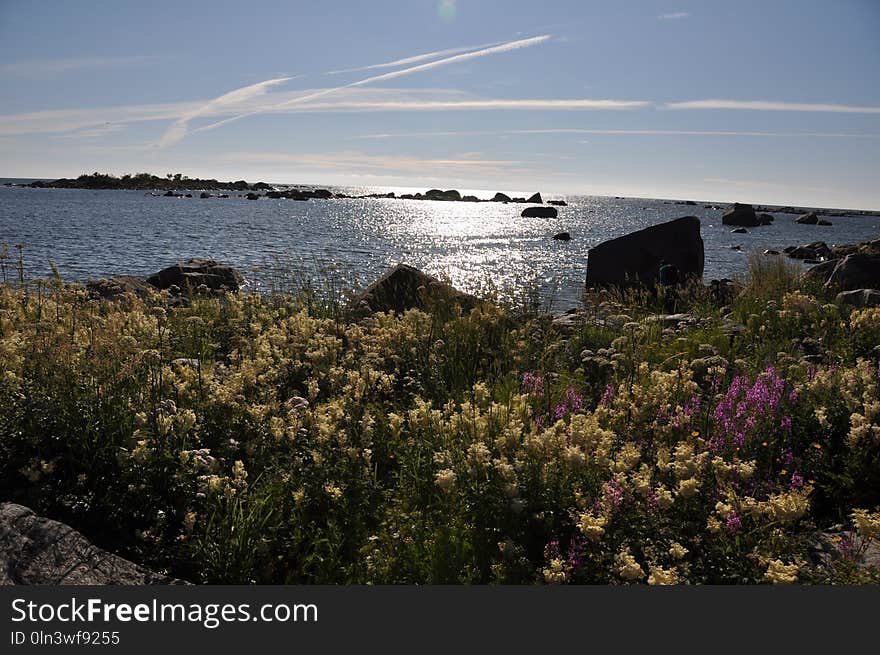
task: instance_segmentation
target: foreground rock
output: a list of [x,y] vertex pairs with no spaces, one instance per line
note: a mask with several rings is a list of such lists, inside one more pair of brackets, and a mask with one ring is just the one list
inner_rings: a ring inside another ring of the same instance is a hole
[[145,281],[157,288],[165,290],[172,286],[177,286],[182,292],[193,292],[203,285],[210,290],[221,290],[238,291],[245,281],[242,275],[230,266],[222,265],[211,259],[192,259],[166,268],[148,277]]
[[795,259],[810,260],[822,260],[831,257],[832,251],[830,247],[823,241],[817,241],[805,245],[797,246],[791,246],[784,249],[788,256]]
[[602,243],[589,251],[586,282],[588,286],[605,284],[620,285],[639,283],[652,286],[657,283],[661,260],[676,266],[682,277],[702,277],[704,266],[704,246],[700,231],[700,219],[693,216],[688,216],[654,226]]
[[526,218],[536,217],[537,218],[556,218],[558,215],[558,211],[555,207],[549,206],[539,206],[535,207],[529,207],[522,211],[521,217]]
[[722,221],[723,225],[731,225],[741,227],[756,227],[762,224],[751,204],[734,203],[734,207],[723,214]]
[[123,300],[127,298],[135,297],[146,299],[157,292],[157,288],[143,279],[132,276],[121,275],[108,278],[88,281],[85,286],[93,297],[113,301]]
[[185,584],[184,582],[152,571],[94,546],[81,534],[65,524],[39,516],[25,506],[3,502],[0,506],[0,585],[132,585]]
[[860,289],[869,289],[880,288],[880,255],[857,253],[848,255],[839,261],[825,283],[826,291],[844,291]]
[[880,290],[874,289],[857,289],[838,293],[834,301],[840,305],[847,305],[859,308],[875,307],[880,306]]
[[468,311],[482,302],[477,298],[459,291],[450,285],[411,266],[404,264],[398,264],[375,282],[349,304],[348,315],[353,320],[358,320],[371,314],[393,311],[399,314],[413,308],[429,312],[460,306],[464,311]]

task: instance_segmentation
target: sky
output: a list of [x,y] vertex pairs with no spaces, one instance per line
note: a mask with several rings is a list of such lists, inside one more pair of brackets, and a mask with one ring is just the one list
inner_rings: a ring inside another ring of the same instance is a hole
[[98,171],[117,174],[145,172],[256,182],[512,190],[880,209],[880,0],[620,0],[616,2],[575,0],[338,0],[169,2],[0,0],[0,176],[54,178]]

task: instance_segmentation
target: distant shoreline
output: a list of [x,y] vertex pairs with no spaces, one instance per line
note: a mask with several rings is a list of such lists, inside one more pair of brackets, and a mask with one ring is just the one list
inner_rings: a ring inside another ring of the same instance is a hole
[[[222,182],[215,179],[190,178],[182,174],[159,176],[146,173],[118,177],[107,174],[94,173],[73,178],[61,178],[53,180],[34,179],[30,182],[5,182],[3,186],[45,189],[119,190],[153,192],[158,191],[174,192],[181,191],[229,191],[250,192],[265,191],[267,197],[306,200],[312,198],[331,199],[355,199],[376,198],[479,202],[544,203],[564,206],[564,201],[555,200],[543,201],[538,192],[530,198],[512,198],[503,193],[496,193],[492,199],[481,199],[474,196],[462,196],[457,191],[433,189],[422,193],[396,195],[392,192],[351,196],[339,193],[333,194],[317,185],[272,184],[261,181],[250,183],[244,180]],[[880,216],[880,209],[874,210],[765,204],[753,206],[756,212],[792,214],[803,214],[811,212],[830,217],[863,216]],[[705,208],[727,209],[735,203],[705,200],[701,201],[659,198],[654,200],[685,206],[701,205]],[[312,191],[294,191],[298,188],[310,187]],[[624,199],[624,197],[608,195],[613,198]],[[23,180],[27,178],[6,178]]]

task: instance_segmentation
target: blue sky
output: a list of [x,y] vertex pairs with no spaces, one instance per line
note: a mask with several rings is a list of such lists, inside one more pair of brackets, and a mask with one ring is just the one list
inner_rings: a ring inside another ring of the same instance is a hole
[[703,199],[880,209],[880,2],[872,0],[809,1],[694,0],[591,2],[584,0],[407,0],[259,2],[4,1],[0,2],[0,175],[30,177],[74,176],[87,171],[181,173],[192,176],[294,183],[451,187]]

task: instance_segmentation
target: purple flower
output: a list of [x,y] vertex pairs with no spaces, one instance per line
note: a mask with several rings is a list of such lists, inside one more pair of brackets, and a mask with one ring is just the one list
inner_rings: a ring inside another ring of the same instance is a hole
[[607,504],[613,509],[617,509],[622,503],[624,499],[624,492],[622,487],[618,482],[611,480],[605,485],[605,499]]
[[542,376],[537,376],[530,372],[526,372],[523,376],[522,383],[522,387],[525,391],[533,393],[538,396],[542,396],[544,392],[544,380]]
[[741,529],[742,525],[742,521],[735,511],[731,511],[728,515],[725,524],[725,529],[731,534],[735,534]]
[[607,384],[604,391],[603,395],[600,401],[600,406],[606,407],[610,405],[614,398],[615,394],[615,387],[611,384]]
[[794,473],[791,478],[790,486],[791,490],[799,490],[803,488],[804,484],[804,479],[800,474]]

